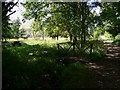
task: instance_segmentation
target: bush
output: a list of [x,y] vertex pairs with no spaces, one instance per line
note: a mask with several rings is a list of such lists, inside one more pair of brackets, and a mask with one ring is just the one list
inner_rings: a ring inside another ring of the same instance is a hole
[[111,43],[119,46],[120,46],[120,40],[116,40]]
[[[105,54],[107,53],[107,49],[106,46],[105,46],[103,41],[99,40],[94,40],[89,43],[93,43],[92,51],[91,55],[91,59],[94,60],[99,60],[103,58],[104,58]],[[86,51],[89,55],[90,53],[90,48],[87,50]],[[86,55],[85,54],[85,56],[86,56]]]
[[[3,86],[4,90],[5,88],[9,89],[16,88],[34,88],[39,89],[39,88],[43,89],[48,88],[52,90],[53,90],[53,89],[58,87],[58,77],[60,74],[62,70],[62,65],[56,64],[53,59],[47,58],[37,58],[35,59],[37,60],[33,61],[26,60],[27,55],[26,54],[24,58],[22,57],[24,56],[20,57],[23,52],[25,52],[20,49],[15,50],[15,47],[14,50],[16,51],[14,51],[10,49],[10,50],[6,48],[1,52],[3,52],[2,57],[3,55],[3,69],[4,67],[3,76]],[[18,54],[17,51],[22,52]],[[28,57],[27,59],[29,59]]]
[[3,56],[2,61],[3,59],[2,67],[4,68],[3,73],[3,79],[4,77],[3,82],[3,88],[10,88],[21,87],[25,88],[23,87],[27,87],[26,83],[27,85],[27,83],[24,78],[23,72],[24,73],[26,71],[26,67],[27,63],[23,62],[20,62],[20,58],[13,53],[10,52],[12,51],[5,49],[3,49],[2,54],[2,58]]
[[116,34],[115,40],[111,43],[119,46],[120,46],[120,33],[117,35]]
[[120,40],[120,32],[119,34],[115,36],[115,41],[118,40]]

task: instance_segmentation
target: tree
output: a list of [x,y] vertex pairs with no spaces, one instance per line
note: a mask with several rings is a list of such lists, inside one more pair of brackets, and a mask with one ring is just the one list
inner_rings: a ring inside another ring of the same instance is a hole
[[20,34],[19,27],[20,29],[20,23],[21,25],[19,18],[18,18],[11,23],[13,25],[10,25],[12,30],[12,34],[13,38],[19,38]]
[[106,30],[114,36],[115,37],[119,32],[120,34],[120,22],[119,24],[120,20],[120,2],[108,2],[110,3],[106,2],[101,4],[102,5],[101,9],[102,8],[101,18],[103,27],[105,25],[104,22],[108,22],[106,23],[110,24],[108,29]]
[[43,29],[44,23],[45,21],[44,20],[46,17],[48,13],[47,14],[48,11],[49,3],[45,2],[27,2],[23,4],[22,5],[26,8],[26,12],[22,15],[27,19],[30,19],[35,18],[35,22],[37,22],[39,27],[39,29],[42,33],[42,37],[44,40],[44,33],[45,33]]
[[33,21],[31,27],[31,28],[33,35],[34,39],[36,35],[36,31],[37,32],[39,28],[38,27],[38,22]]
[[[8,23],[9,19],[9,16],[16,12],[17,11],[12,11],[12,8],[16,5],[17,5],[18,2],[14,3],[15,2],[2,2],[2,40],[5,39],[5,42],[7,38],[11,38],[12,34],[11,36],[11,29],[9,25],[9,21]],[[10,12],[10,14],[7,13]]]
[[[28,3],[28,2],[24,4],[25,7],[27,11],[26,12],[24,15],[25,16],[34,17],[36,19],[40,19],[40,17],[46,18],[44,17],[47,16],[50,12],[51,16],[48,21],[50,21],[46,23],[49,23],[47,28],[51,31],[49,31],[50,33],[48,34],[55,35],[57,36],[63,34],[60,32],[64,32],[63,33],[67,31],[69,33],[70,39],[72,42],[74,38],[75,39],[80,39],[81,41],[81,45],[80,45],[82,49],[84,43],[86,42],[86,37],[89,36],[88,33],[88,27],[95,24],[96,23],[98,18],[95,18],[97,17],[93,15],[90,11],[89,6],[87,6],[87,2],[61,2],[45,3],[41,2],[43,3]],[[92,18],[94,19],[91,19]]]

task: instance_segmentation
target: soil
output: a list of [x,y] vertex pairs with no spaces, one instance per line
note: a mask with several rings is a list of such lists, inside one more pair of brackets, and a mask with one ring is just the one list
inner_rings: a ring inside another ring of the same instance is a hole
[[97,84],[96,87],[103,88],[120,88],[120,47],[116,45],[114,45],[108,42],[109,43],[105,43],[105,44],[107,47],[107,53],[104,59],[99,61],[96,60],[96,61],[88,63],[87,66],[88,68],[94,72],[96,76],[94,77],[94,81],[95,80]]

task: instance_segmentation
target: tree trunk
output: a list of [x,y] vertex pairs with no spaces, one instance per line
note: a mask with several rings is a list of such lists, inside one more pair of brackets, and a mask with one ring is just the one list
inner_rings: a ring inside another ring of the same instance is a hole
[[57,34],[57,40],[59,40],[59,36]]
[[81,2],[81,48],[83,48],[83,44],[84,44],[86,40],[86,36],[85,23],[85,13],[86,15],[85,10],[85,3],[83,2]]
[[42,38],[44,41],[44,34],[43,25],[41,23],[41,28],[42,34]]
[[44,41],[44,31],[42,29],[42,37]]
[[35,39],[35,34],[33,30],[33,36]]
[[73,39],[72,38],[72,34],[70,34],[70,41],[71,43]]

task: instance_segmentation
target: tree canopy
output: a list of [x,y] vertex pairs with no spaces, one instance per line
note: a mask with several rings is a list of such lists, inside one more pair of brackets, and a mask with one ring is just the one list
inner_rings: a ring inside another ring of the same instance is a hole
[[[2,37],[3,39],[10,38],[11,38],[12,34],[11,36],[11,30],[9,22],[9,16],[16,12],[17,11],[12,11],[13,7],[16,5],[17,5],[18,2],[14,3],[15,2],[2,2]],[[9,15],[8,13],[9,11]]]
[[[105,31],[109,32],[114,38],[119,32],[120,34],[120,11],[119,6],[120,8],[120,2],[100,2],[102,3],[97,2],[93,2],[90,4],[87,2],[25,2],[27,3],[22,3],[26,10],[23,15],[25,18],[30,20],[30,19],[34,18],[35,20],[34,24],[35,25],[31,26],[33,32],[42,31],[42,33],[47,32],[49,36],[54,37],[62,36],[66,37],[70,37],[71,42],[75,37],[77,40],[81,40],[81,46],[82,48],[82,44],[85,43],[88,38],[93,37],[95,35],[101,35],[105,33]],[[4,23],[3,24],[3,38],[10,38],[11,34],[10,35],[11,32],[8,21],[9,20],[9,16],[15,12],[16,11],[12,12],[11,10],[17,3],[10,2],[8,3],[4,2],[2,6],[3,6],[3,18],[2,18]],[[96,8],[100,8],[101,12],[96,12],[99,10]],[[8,15],[7,16],[7,12],[10,12],[11,12],[11,13]],[[45,26],[46,30],[42,30]],[[4,26],[7,25],[7,27]]]

